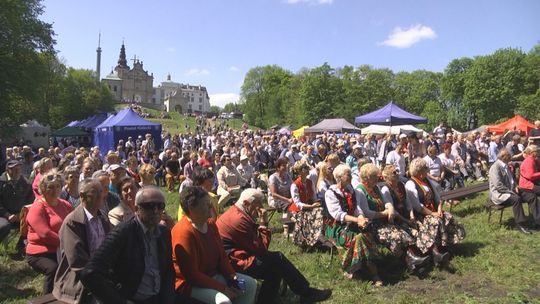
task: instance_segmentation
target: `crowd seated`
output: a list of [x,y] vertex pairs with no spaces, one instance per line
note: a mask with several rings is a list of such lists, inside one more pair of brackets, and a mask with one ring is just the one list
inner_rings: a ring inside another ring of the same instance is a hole
[[[283,279],[303,304],[323,301],[331,297],[331,290],[313,288],[302,272],[281,252],[272,251],[264,189],[268,189],[268,207],[277,210],[288,223],[284,228],[284,235],[292,234],[294,243],[306,248],[317,247],[324,238],[337,248],[344,277],[351,280],[367,273],[375,286],[383,285],[385,276],[379,268],[382,247],[393,254],[388,257],[403,260],[410,273],[419,273],[433,266],[446,268],[451,261],[453,246],[465,238],[465,229],[441,200],[441,193],[467,183],[489,179],[489,198],[493,204],[512,207],[517,231],[528,234],[540,227],[540,165],[538,145],[539,121],[533,135],[496,136],[485,133],[457,134],[441,124],[425,138],[408,135],[310,135],[297,139],[272,133],[230,130],[223,126],[197,126],[198,133],[164,135],[165,147],[154,147],[151,138],[141,136],[119,140],[116,150],[105,151],[65,145],[32,151],[28,146],[6,148],[5,171],[0,177],[0,238],[4,239],[19,225],[27,227],[27,233],[21,234],[16,247],[35,271],[44,274],[43,293],[52,293],[61,301],[71,303],[225,303],[271,303],[276,301],[279,283]],[[171,193],[179,183],[180,206],[175,220],[164,211],[168,203],[159,184]],[[20,219],[19,212],[30,203],[26,218]],[[526,201],[530,216],[526,216],[523,206]],[[226,208],[226,201],[233,201],[233,206]],[[261,280],[258,295],[256,280]]]

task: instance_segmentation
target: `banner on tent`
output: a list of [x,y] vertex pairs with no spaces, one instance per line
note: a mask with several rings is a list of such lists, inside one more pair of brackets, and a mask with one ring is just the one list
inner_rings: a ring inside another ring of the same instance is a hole
[[159,126],[124,126],[122,127],[114,127],[115,129],[115,131],[132,131],[149,130],[155,130],[159,129]]

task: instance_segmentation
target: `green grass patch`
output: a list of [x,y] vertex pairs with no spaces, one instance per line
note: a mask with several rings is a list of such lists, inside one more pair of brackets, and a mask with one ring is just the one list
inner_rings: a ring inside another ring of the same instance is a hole
[[[280,232],[279,214],[275,214],[271,221],[271,228],[275,231],[271,245],[271,250],[280,250],[294,263],[315,287],[326,288],[333,288],[333,296],[327,303],[540,303],[540,231],[528,236],[513,230],[512,210],[508,209],[504,211],[502,228],[498,223],[498,212],[493,214],[491,225],[487,224],[487,213],[482,209],[487,193],[483,193],[464,201],[452,210],[456,218],[465,225],[467,237],[453,249],[454,257],[451,262],[451,271],[434,269],[424,278],[420,279],[407,273],[400,261],[388,255],[384,255],[378,262],[382,278],[388,284],[381,288],[374,288],[368,280],[348,280],[343,277],[336,256],[327,269],[330,253],[320,251],[305,251],[288,241]],[[42,276],[37,274],[23,261],[14,261],[7,257],[2,247],[0,259],[0,303],[24,303],[28,299],[39,294],[42,286]],[[178,208],[178,192],[166,193],[167,203],[166,210],[175,219]],[[298,299],[290,290],[280,299],[281,303],[296,303]],[[11,251],[15,245],[13,241],[8,247]]]

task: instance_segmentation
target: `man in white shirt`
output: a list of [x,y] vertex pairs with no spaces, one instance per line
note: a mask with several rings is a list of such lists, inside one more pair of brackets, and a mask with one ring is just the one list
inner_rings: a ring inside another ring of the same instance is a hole
[[406,179],[406,166],[405,157],[403,154],[404,147],[400,142],[393,151],[389,152],[386,158],[386,164],[389,165],[393,165],[397,168],[400,179],[400,180],[404,180],[405,183]]

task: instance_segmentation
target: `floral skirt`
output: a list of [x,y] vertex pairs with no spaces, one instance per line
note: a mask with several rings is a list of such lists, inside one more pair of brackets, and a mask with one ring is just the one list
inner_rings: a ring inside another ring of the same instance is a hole
[[354,273],[360,269],[364,261],[368,261],[372,260],[378,256],[378,250],[374,241],[370,233],[358,231],[357,229],[349,229],[342,225],[334,224],[325,228],[325,236],[332,241],[337,248],[341,263],[342,268],[349,273]]
[[293,242],[298,245],[308,246],[310,247],[315,245],[319,239],[320,236],[324,234],[323,208],[313,208],[315,209],[303,210],[292,214],[292,220],[295,221],[294,229],[293,234]]
[[413,236],[416,236],[416,245],[422,253],[426,253],[435,245],[444,247],[459,243],[465,236],[465,231],[463,226],[457,222],[449,212],[444,212],[444,217],[440,218],[435,216],[429,215],[419,219],[416,222],[418,226],[418,230],[412,230]]
[[415,245],[415,239],[411,235],[409,231],[405,229],[398,225],[386,222],[375,221],[371,223],[370,228],[376,241],[380,244],[386,247],[395,255],[401,255],[410,246]]

